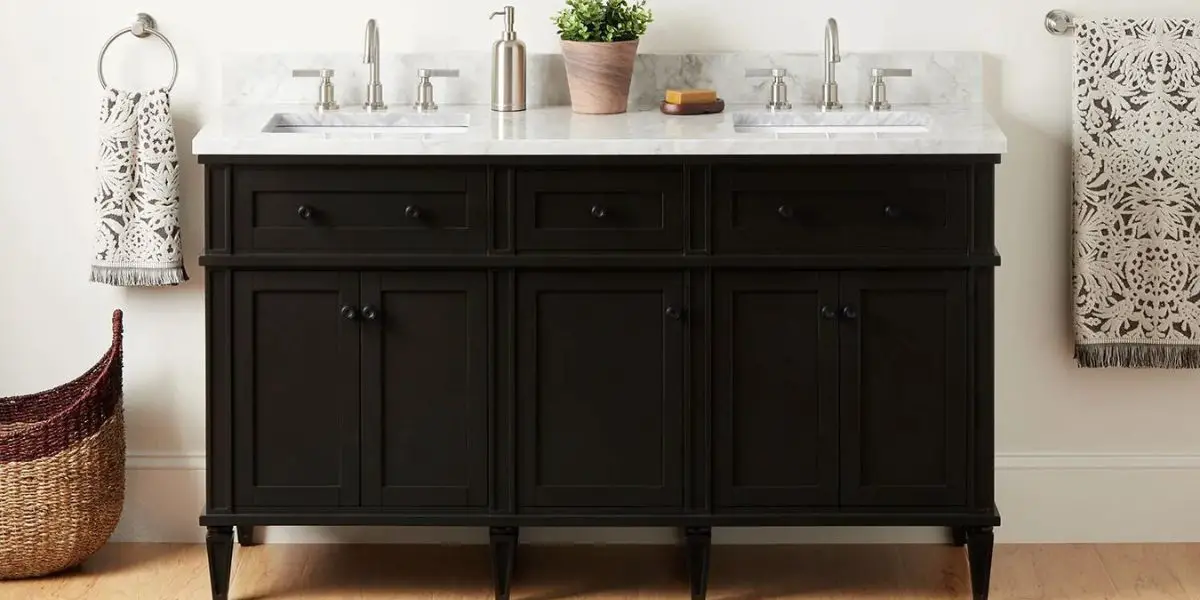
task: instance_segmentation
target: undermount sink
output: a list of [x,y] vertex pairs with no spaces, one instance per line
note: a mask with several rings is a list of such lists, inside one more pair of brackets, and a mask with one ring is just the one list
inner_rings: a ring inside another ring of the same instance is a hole
[[900,111],[862,112],[851,111],[839,112],[763,112],[740,112],[732,114],[735,133],[817,134],[860,133],[870,134],[885,133],[927,133],[930,121],[928,114]]
[[354,137],[368,135],[375,137],[382,135],[418,135],[466,133],[470,124],[470,114],[448,112],[428,113],[402,112],[368,113],[315,112],[311,113],[276,113],[263,129],[267,133],[316,134],[331,137]]

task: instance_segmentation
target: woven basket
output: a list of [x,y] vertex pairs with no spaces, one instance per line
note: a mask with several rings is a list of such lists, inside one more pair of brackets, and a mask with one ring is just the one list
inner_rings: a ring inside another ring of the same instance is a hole
[[102,359],[81,377],[57,388],[37,394],[0,399],[0,579],[32,577],[52,573],[80,564],[105,544],[119,520],[124,500],[124,426],[121,402],[122,388],[122,312],[114,311],[112,345]]

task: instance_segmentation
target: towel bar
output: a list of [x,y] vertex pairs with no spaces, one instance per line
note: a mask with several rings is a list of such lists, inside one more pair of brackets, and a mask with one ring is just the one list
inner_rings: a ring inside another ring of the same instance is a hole
[[1048,32],[1052,34],[1061,36],[1071,34],[1075,27],[1073,15],[1062,9],[1055,9],[1047,13],[1044,23]]
[[122,35],[129,33],[139,38],[143,38],[153,35],[163,42],[171,53],[173,64],[173,73],[170,81],[164,89],[168,92],[172,90],[177,79],[179,64],[178,57],[174,47],[167,37],[158,31],[156,21],[149,15],[145,13],[139,13],[131,26],[124,28],[112,35],[103,45],[98,57],[97,68],[98,79],[105,90],[109,89],[103,73],[103,63],[105,54],[113,42]]

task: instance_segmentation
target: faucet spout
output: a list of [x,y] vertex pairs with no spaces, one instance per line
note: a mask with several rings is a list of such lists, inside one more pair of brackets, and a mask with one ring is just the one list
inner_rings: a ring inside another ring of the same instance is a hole
[[823,93],[823,99],[820,107],[822,111],[840,110],[842,106],[838,99],[838,85],[836,79],[836,64],[841,61],[838,23],[833,17],[827,20],[824,35],[824,49],[825,79],[822,87]]
[[380,77],[380,48],[379,29],[374,18],[367,21],[364,42],[364,50],[363,63],[370,65],[366,98],[364,109],[368,111],[379,111],[386,110],[387,106],[383,101],[383,92]]

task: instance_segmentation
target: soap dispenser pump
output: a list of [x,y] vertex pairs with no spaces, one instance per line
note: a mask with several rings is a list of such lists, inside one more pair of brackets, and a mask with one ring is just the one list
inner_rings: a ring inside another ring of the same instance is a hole
[[515,11],[513,6],[505,6],[502,11],[492,13],[491,18],[503,15],[505,28],[500,39],[496,41],[493,47],[492,76],[492,110],[500,112],[517,112],[526,110],[526,48],[524,43],[517,39],[514,27]]

